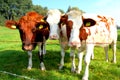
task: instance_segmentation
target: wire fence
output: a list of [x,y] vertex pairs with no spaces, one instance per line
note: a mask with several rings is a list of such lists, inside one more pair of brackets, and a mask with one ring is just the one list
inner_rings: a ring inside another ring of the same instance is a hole
[[[18,40],[0,40],[0,43],[21,43],[20,37]],[[85,42],[85,44],[99,44],[97,45],[102,44],[111,44],[106,41],[107,42],[101,42],[99,39],[99,42],[93,42],[95,41],[91,42],[87,42],[89,41]],[[55,42],[57,41],[51,40],[46,43],[47,44],[59,44],[59,41]],[[5,33],[0,33],[0,35],[7,34],[12,34],[10,35],[15,34],[14,32],[7,33],[3,32]],[[63,44],[68,44],[67,40],[63,42],[60,43]],[[19,36],[19,34],[20,33],[15,33],[18,34],[17,36]],[[31,42],[34,43],[39,43],[37,42]],[[75,44],[79,44],[81,43],[77,43]],[[23,43],[25,43],[24,41]],[[15,36],[14,35],[14,37],[15,37]]]
[[[18,40],[14,41],[6,40],[7,41],[3,40],[0,40],[0,43],[21,43],[21,42],[22,41],[16,41]],[[101,42],[83,42],[86,44],[111,44],[108,42],[105,43]],[[59,42],[55,42],[49,41],[50,42],[46,42],[46,44],[59,44]],[[61,42],[61,44],[68,44],[68,42]],[[37,42],[30,42],[33,43],[39,43]],[[79,44],[81,43],[77,43],[75,44]],[[22,42],[23,43],[24,43],[26,42]],[[42,42],[41,41],[41,43],[42,43]]]
[[12,76],[21,78],[29,80],[37,80],[39,79],[34,79],[26,76],[20,75],[13,73],[5,71],[0,71],[0,73],[10,75]]

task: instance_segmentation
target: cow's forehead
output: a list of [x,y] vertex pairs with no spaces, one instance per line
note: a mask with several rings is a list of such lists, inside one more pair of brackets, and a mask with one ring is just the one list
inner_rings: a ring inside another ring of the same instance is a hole
[[51,10],[50,9],[47,13],[47,21],[49,24],[52,23],[58,23],[60,21],[61,13],[59,10],[55,9]]
[[82,17],[81,12],[77,11],[71,11],[67,13],[68,17],[68,21],[69,20],[73,22],[73,28],[78,27],[76,28],[80,28],[80,27],[82,24]]
[[18,23],[20,24],[19,27],[20,29],[25,30],[25,29],[30,30],[34,28],[35,28],[35,22],[20,22],[22,23]]
[[56,9],[52,9],[48,11],[47,14],[47,15],[51,15],[60,14],[62,13],[58,10]]
[[74,10],[71,11],[67,13],[66,14],[71,18],[76,18],[82,15],[80,11]]
[[34,28],[35,26],[35,21],[31,20],[27,20],[29,19],[25,16],[23,16],[19,21],[19,28],[24,30],[25,29],[29,29],[27,30]]
[[82,23],[82,13],[80,11],[74,10],[69,11],[71,12],[66,13],[68,16],[68,20],[71,20],[73,23],[73,28],[76,27],[80,27]]

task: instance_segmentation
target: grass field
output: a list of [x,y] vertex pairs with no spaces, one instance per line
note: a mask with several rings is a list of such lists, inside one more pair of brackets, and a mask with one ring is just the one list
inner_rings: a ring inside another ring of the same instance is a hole
[[[84,72],[84,61],[83,64],[83,69],[81,73],[82,74],[75,74],[70,72],[71,64],[69,53],[69,50],[66,51],[65,62],[65,66],[63,70],[59,71],[58,68],[59,63],[60,59],[60,49],[59,44],[57,40],[52,41],[50,40],[47,41],[47,52],[44,58],[44,62],[47,70],[45,71],[44,72],[39,69],[39,61],[37,51],[37,47],[33,52],[33,66],[32,70],[27,70],[27,66],[28,58],[27,52],[24,52],[21,48],[21,44],[19,35],[18,30],[11,30],[4,27],[0,27],[0,80],[81,80],[82,77]],[[89,80],[120,80],[120,29],[118,32],[117,52],[117,63],[115,64],[111,63],[112,57],[112,52],[110,48],[109,53],[109,63],[105,62],[105,56],[103,48],[99,47],[96,47],[94,51],[95,57],[95,59],[91,61],[89,70],[90,72]],[[77,62],[77,57],[76,60]],[[24,77],[26,78],[23,78]]]

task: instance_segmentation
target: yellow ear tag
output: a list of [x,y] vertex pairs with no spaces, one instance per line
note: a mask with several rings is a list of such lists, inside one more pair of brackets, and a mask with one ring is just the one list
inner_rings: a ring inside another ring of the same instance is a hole
[[14,25],[12,25],[11,28],[16,29],[16,26]]
[[41,21],[41,22],[45,22],[42,18]]
[[88,22],[84,25],[87,27],[91,25],[91,22]]
[[43,27],[43,25],[41,25],[40,24],[39,29],[42,29]]

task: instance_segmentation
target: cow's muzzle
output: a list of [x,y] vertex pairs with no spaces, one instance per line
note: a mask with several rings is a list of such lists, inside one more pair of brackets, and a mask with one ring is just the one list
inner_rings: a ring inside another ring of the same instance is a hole
[[24,50],[29,51],[33,49],[33,45],[31,44],[27,45],[23,45],[22,48]]

